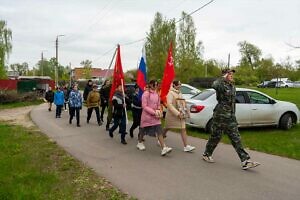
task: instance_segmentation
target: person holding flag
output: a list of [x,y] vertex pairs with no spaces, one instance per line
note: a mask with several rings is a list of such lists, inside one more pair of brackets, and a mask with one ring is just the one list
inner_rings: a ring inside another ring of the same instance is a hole
[[133,123],[130,129],[130,135],[133,139],[133,133],[134,129],[141,125],[140,124],[142,111],[141,103],[142,105],[141,98],[143,93],[145,89],[147,83],[146,80],[146,63],[145,59],[144,48],[143,49],[143,54],[140,61],[139,68],[137,72],[137,79],[135,87],[135,92],[132,99],[132,106],[131,104],[132,109]]
[[120,51],[120,45],[118,45],[117,48],[117,54],[116,59],[113,76],[113,80],[110,93],[110,102],[112,103],[113,107],[113,114],[114,124],[109,130],[109,136],[113,138],[113,133],[118,126],[119,126],[119,132],[121,135],[121,143],[123,144],[127,144],[126,140],[125,139],[126,132],[127,116],[125,100],[124,87],[124,75],[122,67]]

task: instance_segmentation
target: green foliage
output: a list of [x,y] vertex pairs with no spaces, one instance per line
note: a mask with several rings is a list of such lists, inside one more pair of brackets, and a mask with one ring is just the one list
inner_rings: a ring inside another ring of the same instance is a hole
[[175,61],[176,71],[176,78],[184,82],[188,82],[191,78],[198,77],[202,74],[204,68],[202,58],[201,51],[203,48],[202,42],[198,42],[196,45],[196,29],[193,22],[192,17],[183,12],[182,15],[182,20],[179,25],[179,31],[177,35],[176,57]]
[[145,43],[146,53],[146,59],[148,70],[148,80],[155,78],[160,79],[162,78],[165,65],[167,57],[169,47],[171,41],[173,44],[173,48],[175,51],[176,43],[175,45],[176,33],[175,19],[170,20],[164,19],[160,13],[156,13],[155,16],[154,21],[151,26],[150,31],[147,35],[146,44]]
[[88,60],[84,60],[86,61],[82,61],[80,64],[83,66],[84,70],[83,68],[83,74],[85,79],[89,79],[93,78],[91,76],[92,65],[92,61]]
[[262,53],[260,49],[254,45],[245,41],[241,41],[243,42],[239,42],[238,45],[240,48],[241,57],[240,62],[240,66],[249,66],[253,69],[256,69],[258,66],[260,61],[260,57]]
[[248,85],[252,86],[258,82],[259,82],[254,70],[252,70],[251,66],[240,66],[237,71],[234,78],[237,85]]
[[268,59],[263,59],[260,61],[260,65],[257,67],[256,71],[256,75],[259,81],[259,82],[267,80],[271,80],[276,73],[277,73],[275,68],[274,67],[273,59],[271,58],[266,58]]
[[221,72],[220,67],[221,66],[220,63],[219,63],[215,60],[213,59],[212,59],[205,61],[204,64],[203,74],[202,77],[205,77],[205,72],[207,69],[207,77],[216,77],[220,76]]
[[2,20],[0,20],[0,79],[3,79],[7,77],[5,67],[6,60],[11,52],[12,48],[11,40],[12,38],[12,32],[7,26],[6,22]]
[[0,104],[16,103],[21,102],[34,102],[38,100],[38,94],[35,92],[31,92],[21,93],[21,94],[16,92],[18,91],[12,91],[9,90],[5,91],[0,91]]
[[11,70],[16,71],[18,72],[20,76],[22,76],[27,75],[27,74],[29,70],[29,68],[28,63],[24,62],[22,64],[18,63],[12,64],[10,66]]

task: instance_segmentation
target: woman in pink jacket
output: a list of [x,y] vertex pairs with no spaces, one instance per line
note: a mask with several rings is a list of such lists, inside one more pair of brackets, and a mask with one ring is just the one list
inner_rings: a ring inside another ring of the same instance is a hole
[[149,82],[149,89],[143,93],[142,100],[142,109],[143,109],[141,117],[140,133],[139,135],[137,147],[140,150],[145,150],[145,147],[143,143],[143,137],[144,135],[148,135],[154,137],[156,136],[158,138],[160,145],[162,149],[161,151],[161,155],[164,156],[168,153],[172,151],[172,148],[166,146],[164,142],[163,135],[163,131],[161,125],[161,121],[162,113],[160,107],[160,98],[157,92],[156,91],[157,83],[154,79]]

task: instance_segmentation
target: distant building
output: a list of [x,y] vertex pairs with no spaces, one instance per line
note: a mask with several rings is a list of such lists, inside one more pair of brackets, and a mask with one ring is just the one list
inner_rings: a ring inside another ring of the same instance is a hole
[[[91,79],[102,81],[103,79],[106,75],[107,73],[107,78],[108,78],[112,77],[113,73],[113,69],[108,70],[108,69],[95,68],[91,68],[91,73],[90,71]],[[83,67],[77,67],[73,69],[72,70],[71,72],[72,80],[76,81],[80,80],[84,80],[86,76],[85,77],[85,72]]]
[[19,75],[19,72],[17,71],[7,71],[8,80],[9,79],[14,79],[12,80],[18,79]]

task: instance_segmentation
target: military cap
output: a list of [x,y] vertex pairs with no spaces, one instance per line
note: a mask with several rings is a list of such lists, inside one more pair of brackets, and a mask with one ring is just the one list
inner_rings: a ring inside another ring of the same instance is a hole
[[234,69],[226,68],[224,69],[222,69],[222,75],[224,75],[231,72],[234,73],[235,73],[235,70]]

